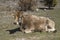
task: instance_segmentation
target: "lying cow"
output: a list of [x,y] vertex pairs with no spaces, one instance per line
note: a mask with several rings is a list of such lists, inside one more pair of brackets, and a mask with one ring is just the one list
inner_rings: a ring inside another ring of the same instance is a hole
[[[17,19],[17,20],[15,20],[17,24],[18,23],[18,24],[21,23],[21,27],[20,28],[21,28],[21,31],[25,32],[25,33],[30,33],[35,31],[47,31],[47,32],[51,32],[52,31],[52,32],[56,32],[56,29],[55,29],[55,22],[50,19],[46,17],[41,17],[42,16],[30,15],[30,14],[23,14],[23,13],[19,12],[20,13],[19,16],[15,15],[15,19]],[[18,22],[17,20],[19,20]],[[18,13],[17,13],[18,14]],[[19,19],[18,18],[19,18]],[[20,22],[19,22],[20,21]]]

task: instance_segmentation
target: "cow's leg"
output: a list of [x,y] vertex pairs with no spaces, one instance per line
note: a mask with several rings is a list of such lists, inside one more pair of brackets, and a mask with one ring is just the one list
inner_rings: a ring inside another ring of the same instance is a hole
[[51,28],[48,28],[48,32],[56,32],[55,25],[54,24],[49,26]]
[[34,31],[34,27],[31,26],[30,28],[26,28],[25,31],[25,33],[32,33]]
[[25,29],[24,33],[31,33],[33,32],[29,29]]
[[22,26],[20,26],[20,30],[23,32],[25,32],[25,31]]
[[50,29],[48,29],[48,32],[56,32],[57,31],[54,27]]
[[45,31],[48,32],[56,32],[56,29],[54,27],[48,28],[48,26],[45,26]]
[[56,32],[55,26],[55,22],[49,19],[47,27],[48,28],[48,32]]
[[48,32],[48,29],[46,25],[45,27],[45,31]]

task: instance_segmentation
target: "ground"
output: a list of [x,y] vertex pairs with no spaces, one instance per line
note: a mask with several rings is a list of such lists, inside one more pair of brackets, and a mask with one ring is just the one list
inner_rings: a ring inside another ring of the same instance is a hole
[[43,32],[41,33],[42,32],[37,32],[26,34],[23,33],[18,30],[19,28],[18,27],[20,26],[16,25],[13,24],[14,20],[12,16],[11,15],[11,14],[14,9],[15,6],[16,8],[16,4],[14,4],[18,1],[11,0],[7,0],[3,1],[5,0],[0,0],[0,40],[60,40],[60,2],[59,4],[60,0],[56,0],[58,1],[58,3],[54,9],[52,10],[43,10],[39,9],[41,10],[34,12],[29,12],[31,13],[38,16],[44,16],[48,17],[53,20],[55,21],[56,25],[57,32],[55,33],[50,32],[50,33]]

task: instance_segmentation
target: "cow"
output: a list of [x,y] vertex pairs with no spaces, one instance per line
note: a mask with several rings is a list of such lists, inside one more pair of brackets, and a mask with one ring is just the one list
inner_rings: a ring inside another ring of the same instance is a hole
[[[25,14],[19,11],[19,16],[15,15],[15,21],[16,21],[16,23],[18,23],[21,27],[20,28],[22,32],[24,32],[24,33],[30,33],[35,31],[44,31],[44,32],[56,32],[56,29],[55,29],[55,22],[47,17],[43,17],[43,16],[36,16],[36,15],[32,15],[32,14]],[[21,25],[19,23],[21,23]],[[18,12],[17,12],[18,15]],[[19,21],[21,21],[19,22]],[[17,21],[18,20],[18,21]]]

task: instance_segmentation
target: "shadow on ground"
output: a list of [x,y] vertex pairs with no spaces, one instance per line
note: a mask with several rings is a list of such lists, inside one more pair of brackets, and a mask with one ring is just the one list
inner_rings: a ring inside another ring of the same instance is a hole
[[43,9],[49,10],[53,10],[55,8],[40,8],[38,9],[45,10]]
[[18,31],[21,31],[19,27],[17,28],[9,30],[5,30],[10,32],[9,33],[9,34],[13,34]]

